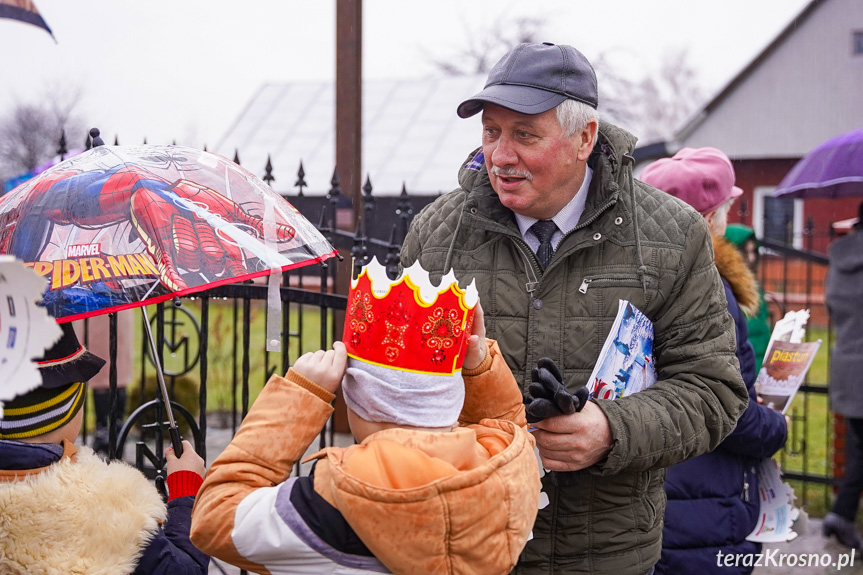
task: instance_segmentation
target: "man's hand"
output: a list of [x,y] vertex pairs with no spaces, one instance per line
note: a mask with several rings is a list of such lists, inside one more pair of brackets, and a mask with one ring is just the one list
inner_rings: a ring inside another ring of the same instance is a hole
[[475,308],[471,333],[469,337],[463,368],[468,369],[476,369],[484,360],[487,352],[486,335],[486,331],[484,323],[484,314],[480,303],[478,302]]
[[177,458],[172,447],[165,450],[167,475],[170,475],[175,472],[185,470],[194,472],[203,478],[206,472],[204,460],[195,452],[194,448],[189,441],[183,439],[182,444],[183,446],[181,458]]
[[588,402],[581,411],[568,415],[561,415],[548,418],[534,424],[537,429],[532,434],[536,441],[543,467],[551,471],[575,471],[586,468],[602,460],[612,450],[613,442],[608,421],[601,409],[594,402]]
[[328,391],[334,393],[342,381],[347,365],[347,357],[345,345],[340,341],[334,341],[332,350],[324,351],[308,352],[297,359],[293,366],[294,370]]

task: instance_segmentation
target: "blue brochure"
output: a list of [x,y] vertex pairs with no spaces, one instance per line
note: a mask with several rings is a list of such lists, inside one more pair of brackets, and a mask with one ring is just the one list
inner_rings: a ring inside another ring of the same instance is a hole
[[620,300],[618,312],[587,385],[592,398],[615,399],[636,393],[656,382],[656,376],[653,355],[653,324],[639,309],[626,300]]

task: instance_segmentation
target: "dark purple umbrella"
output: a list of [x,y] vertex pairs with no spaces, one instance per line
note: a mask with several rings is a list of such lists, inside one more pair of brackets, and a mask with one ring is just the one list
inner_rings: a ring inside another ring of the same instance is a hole
[[841,135],[824,142],[805,155],[782,180],[773,195],[777,197],[798,198],[821,197],[833,198],[863,195],[863,129],[858,129]]

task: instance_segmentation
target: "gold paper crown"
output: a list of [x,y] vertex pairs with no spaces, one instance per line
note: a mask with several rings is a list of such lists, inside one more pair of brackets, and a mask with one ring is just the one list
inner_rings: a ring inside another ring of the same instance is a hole
[[371,363],[406,371],[450,375],[462,368],[478,295],[473,280],[465,291],[460,288],[452,271],[448,272],[437,287],[431,284],[429,274],[418,262],[407,268],[399,278],[394,281],[389,279],[383,266],[374,258],[351,283],[343,338],[349,356]]

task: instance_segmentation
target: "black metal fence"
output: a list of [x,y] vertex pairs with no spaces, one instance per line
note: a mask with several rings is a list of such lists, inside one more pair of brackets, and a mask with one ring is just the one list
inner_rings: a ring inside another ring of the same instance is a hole
[[[830,356],[832,345],[832,328],[824,297],[824,284],[829,262],[825,255],[811,250],[818,233],[810,220],[803,231],[802,243],[807,249],[795,249],[785,244],[765,240],[761,241],[763,255],[759,266],[759,276],[771,313],[771,324],[784,316],[787,311],[806,309],[810,311],[806,341],[822,340],[820,349],[804,383],[787,413],[791,421],[786,447],[777,455],[785,477],[794,486],[798,502],[818,516],[829,510],[835,486],[844,473],[843,460],[844,432],[829,408],[828,393]],[[831,236],[831,230],[823,230],[822,235]]]

